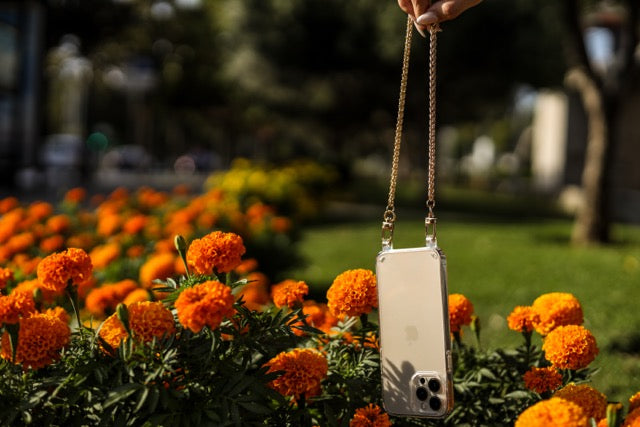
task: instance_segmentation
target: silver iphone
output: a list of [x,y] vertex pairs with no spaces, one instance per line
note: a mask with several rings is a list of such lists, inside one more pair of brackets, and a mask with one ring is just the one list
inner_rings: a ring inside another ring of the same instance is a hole
[[449,324],[446,266],[444,254],[434,245],[430,247],[382,250],[376,258],[376,270],[379,302],[382,390],[383,405],[388,413],[399,416],[444,418],[453,408],[453,393],[451,347]]

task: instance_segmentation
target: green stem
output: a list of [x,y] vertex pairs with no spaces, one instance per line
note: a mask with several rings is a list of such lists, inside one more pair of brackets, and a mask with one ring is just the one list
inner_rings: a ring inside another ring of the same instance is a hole
[[65,290],[68,297],[71,303],[76,318],[78,331],[81,331],[82,327],[79,310],[78,294],[77,289],[74,285],[71,280],[70,280]]
[[19,332],[20,324],[16,323],[17,324],[6,324],[5,327],[8,333],[10,346],[12,354],[12,363],[15,364],[17,352],[19,336]]

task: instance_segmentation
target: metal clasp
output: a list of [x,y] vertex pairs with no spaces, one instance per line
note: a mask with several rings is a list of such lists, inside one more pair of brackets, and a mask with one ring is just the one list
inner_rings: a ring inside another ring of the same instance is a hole
[[389,250],[393,248],[393,234],[394,226],[393,222],[387,221],[383,221],[382,226],[382,250],[384,251]]
[[430,248],[434,248],[437,246],[436,231],[436,218],[428,215],[425,219],[425,238],[426,246]]

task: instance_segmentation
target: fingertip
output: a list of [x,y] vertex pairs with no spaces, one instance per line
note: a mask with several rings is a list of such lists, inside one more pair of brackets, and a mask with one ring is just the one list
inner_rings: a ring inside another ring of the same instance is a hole
[[415,23],[426,26],[434,24],[438,22],[438,18],[436,14],[432,12],[426,12],[418,17]]

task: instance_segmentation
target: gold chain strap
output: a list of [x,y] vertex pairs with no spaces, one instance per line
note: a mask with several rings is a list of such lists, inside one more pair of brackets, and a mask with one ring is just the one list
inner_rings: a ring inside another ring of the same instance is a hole
[[[392,248],[394,223],[396,219],[395,208],[395,197],[403,126],[410,53],[413,21],[409,15],[407,19],[402,68],[398,112],[394,139],[394,143],[388,201],[383,215],[382,232],[382,243],[383,251]],[[435,24],[429,27],[429,107],[428,112],[429,116],[428,141],[428,179],[427,186],[428,190],[427,201],[428,214],[425,219],[426,241],[428,246],[436,244],[435,226],[436,222],[433,212],[435,205],[435,122],[436,112],[436,66],[437,34],[440,30],[439,25]]]

